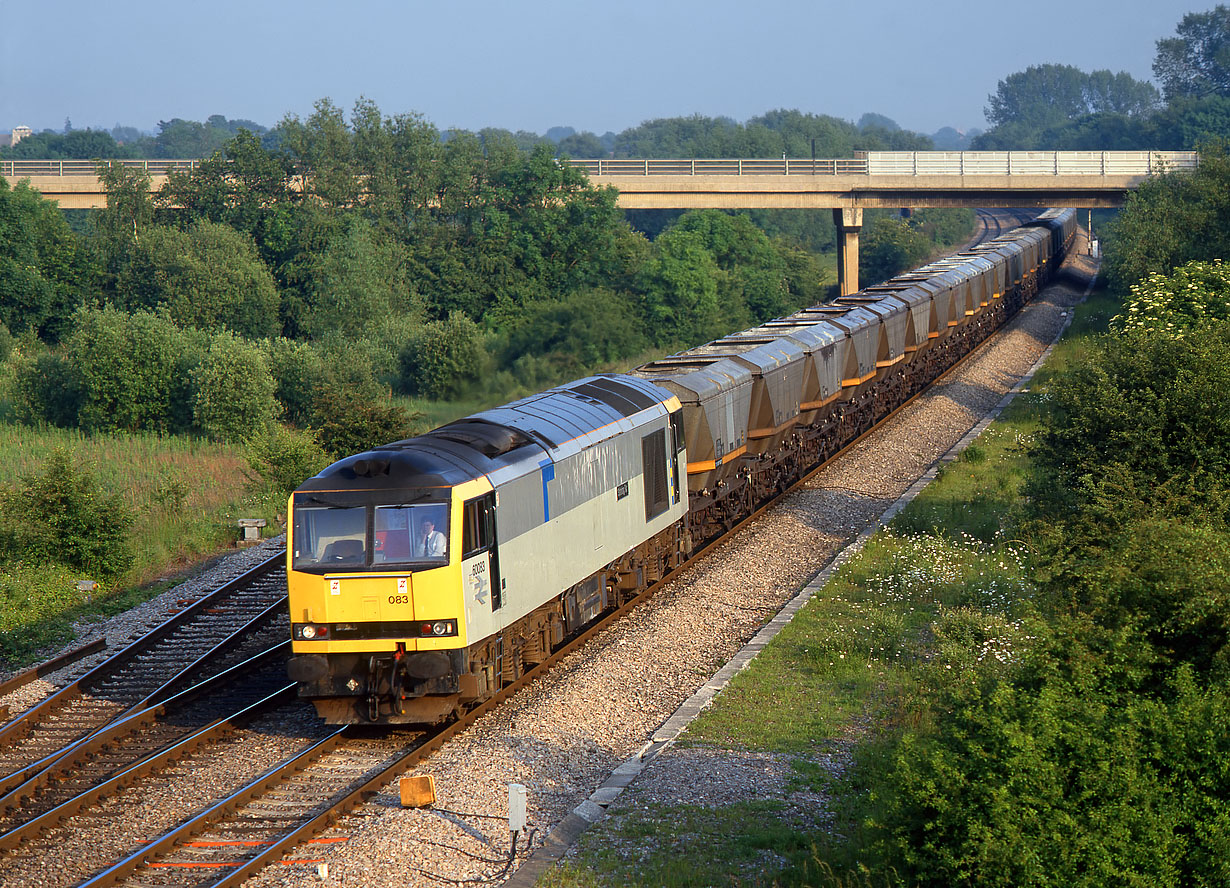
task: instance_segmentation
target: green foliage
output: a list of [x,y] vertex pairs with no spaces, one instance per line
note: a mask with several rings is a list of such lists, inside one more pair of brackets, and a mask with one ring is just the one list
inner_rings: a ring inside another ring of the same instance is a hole
[[65,450],[57,450],[49,457],[41,470],[26,476],[18,487],[3,492],[0,525],[0,538],[5,561],[35,564],[50,562],[101,576],[113,576],[125,570],[132,561],[132,549],[126,535],[133,518],[117,495],[104,493],[91,469],[76,464]]
[[335,336],[352,339],[362,335],[387,317],[419,314],[409,295],[410,288],[405,275],[405,258],[399,245],[382,235],[363,219],[354,218],[324,244],[320,252],[312,256],[307,267],[299,269],[306,282],[304,316],[298,325],[310,338],[319,339]]
[[75,129],[63,134],[47,131],[36,133],[23,139],[15,146],[0,148],[0,155],[7,159],[40,159],[63,160],[73,159],[90,160],[101,158],[129,158],[137,156],[131,147],[119,145],[109,132],[87,128],[82,130]]
[[693,345],[726,331],[721,323],[718,284],[720,270],[701,233],[687,230],[670,230],[657,239],[653,256],[643,267],[638,277],[638,288],[642,295],[642,312],[651,341],[657,345],[680,344]]
[[341,386],[327,385],[316,391],[315,427],[320,444],[335,460],[414,435],[413,421],[418,417],[409,415],[386,395],[378,398],[356,398],[355,393]]
[[406,392],[436,399],[455,398],[477,379],[486,357],[482,333],[476,324],[462,313],[454,311],[445,321],[433,321],[423,325],[415,338],[406,345],[400,356],[400,381]]
[[1220,324],[1230,321],[1230,269],[1218,258],[1212,262],[1190,262],[1176,269],[1168,276],[1153,271],[1146,279],[1130,286],[1130,297],[1125,301],[1122,312],[1111,321],[1112,328],[1116,333],[1151,331],[1181,336],[1189,328]]
[[1230,158],[1222,146],[1210,145],[1203,148],[1200,165],[1195,171],[1170,173],[1149,178],[1130,194],[1117,220],[1107,232],[1105,273],[1112,287],[1122,294],[1153,272],[1169,274],[1173,268],[1193,260],[1209,261],[1230,256]]
[[1053,418],[1031,452],[1036,471],[1027,488],[1035,516],[1052,520],[1078,511],[1085,521],[1115,523],[1137,511],[1142,503],[1168,508],[1172,513],[1194,508],[1212,509],[1215,515],[1225,500],[1230,456],[1230,325],[1192,331],[1180,339],[1163,333],[1140,332],[1105,341],[1092,348],[1088,363],[1075,367],[1051,389],[1055,405]]
[[131,248],[129,265],[119,276],[116,287],[119,304],[128,309],[163,309],[180,326],[216,331],[226,328],[250,337],[267,336],[279,331],[278,290],[267,268],[260,259],[250,238],[225,225],[201,220],[185,231],[163,226],[151,227]]
[[76,423],[85,430],[185,430],[191,422],[190,373],[200,360],[206,346],[199,337],[183,332],[165,317],[143,312],[131,314],[112,308],[79,310],[74,317],[73,331],[64,342],[62,358],[69,389],[80,393]]
[[931,241],[915,226],[904,220],[881,217],[873,221],[864,231],[860,239],[859,260],[859,280],[861,284],[868,285],[886,280],[925,261],[932,251]]
[[944,681],[938,688],[940,714],[934,729],[904,737],[877,789],[880,810],[871,827],[881,854],[895,864],[906,884],[1020,886],[1185,885],[1224,878],[1226,867],[1218,855],[1230,837],[1223,759],[1230,744],[1230,704],[1224,694],[1199,690],[1186,672],[1175,676],[1166,701],[1131,694],[1131,679],[1085,643],[1077,626],[1036,647],[1013,681],[978,680]]
[[260,433],[273,421],[277,411],[277,402],[274,396],[275,384],[264,355],[258,347],[226,331],[214,337],[204,358],[192,375],[194,388],[193,413],[196,426],[212,439],[237,443]]
[[1158,40],[1153,72],[1162,84],[1167,100],[1173,100],[1183,97],[1201,97],[1213,94],[1230,97],[1230,7],[1220,4],[1208,12],[1192,12],[1185,15],[1176,28],[1176,36]]
[[66,319],[82,301],[83,295],[94,283],[95,270],[90,258],[61,216],[54,202],[46,200],[23,181],[12,187],[0,179],[0,321],[13,333],[32,331],[54,342],[63,334]]
[[574,293],[560,300],[542,301],[529,304],[505,333],[499,346],[503,366],[509,366],[525,355],[545,357],[560,374],[578,376],[593,368],[600,368],[641,353],[647,344],[633,305],[626,295],[601,289]]
[[1146,115],[1159,106],[1159,94],[1148,81],[1137,81],[1124,71],[1114,74],[1108,70],[1099,70],[1088,74],[1070,65],[1045,64],[1030,67],[1000,81],[996,92],[989,97],[985,114],[992,126],[1013,125],[1041,129],[1098,112],[1109,112],[1133,116]]
[[316,433],[310,430],[294,430],[277,423],[271,423],[265,430],[246,441],[248,463],[255,475],[251,480],[251,488],[258,493],[266,493],[283,500],[304,481],[324,469],[332,460],[321,446]]
[[38,348],[31,353],[23,350],[14,361],[14,383],[15,413],[20,420],[32,423],[46,422],[58,427],[71,427],[77,424],[82,395],[80,381],[60,354],[44,348]]
[[275,386],[274,394],[280,406],[280,415],[283,420],[301,429],[310,425],[315,414],[315,391],[327,381],[328,373],[325,357],[310,343],[278,337],[261,343]]
[[87,579],[83,572],[54,562],[11,564],[0,570],[0,656],[9,665],[16,665],[41,656],[45,658],[51,645],[61,646],[72,638],[72,633],[62,615],[79,607],[88,594],[77,591],[77,580]]

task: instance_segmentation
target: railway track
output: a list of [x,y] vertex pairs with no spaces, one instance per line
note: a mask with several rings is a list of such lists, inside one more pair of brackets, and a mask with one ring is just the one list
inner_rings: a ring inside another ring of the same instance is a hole
[[186,688],[211,678],[288,637],[285,609],[285,571],[277,555],[206,596],[184,605],[181,611],[143,637],[0,727],[0,799],[22,796],[21,787],[88,742],[91,737],[110,726],[117,726],[111,735],[143,729],[146,721],[135,717]]

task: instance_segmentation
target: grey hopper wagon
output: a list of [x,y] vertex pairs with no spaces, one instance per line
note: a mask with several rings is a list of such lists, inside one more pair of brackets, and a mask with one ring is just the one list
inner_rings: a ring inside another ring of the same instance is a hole
[[654,361],[630,372],[630,376],[648,381],[673,393],[681,403],[688,457],[687,486],[690,493],[712,491],[738,469],[738,459],[746,450],[753,377],[748,367],[727,358],[714,358],[682,354]]
[[687,354],[721,355],[747,367],[752,375],[753,383],[748,422],[748,453],[761,453],[777,449],[798,421],[805,369],[806,351],[801,345],[790,340],[759,334],[752,330],[730,336],[691,350]]

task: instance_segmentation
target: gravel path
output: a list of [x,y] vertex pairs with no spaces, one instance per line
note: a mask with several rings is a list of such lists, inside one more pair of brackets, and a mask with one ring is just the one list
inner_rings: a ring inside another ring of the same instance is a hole
[[[1090,266],[1078,257],[1075,277],[1061,279],[1014,320],[1004,335],[956,375],[836,461],[799,492],[715,552],[597,640],[559,665],[543,680],[478,723],[431,758],[415,772],[435,776],[437,810],[402,810],[394,784],[325,835],[335,841],[292,856],[312,862],[270,867],[248,884],[262,886],[364,885],[369,886],[439,885],[501,873],[508,852],[507,783],[527,786],[532,846],[596,789],[618,765],[644,747],[656,728],[724,663],[853,536],[871,523],[933,463],[1000,400],[1051,342],[1084,289]],[[827,818],[824,798],[784,796],[789,762],[773,756],[670,747],[613,806],[678,802],[722,804],[733,798],[785,798],[813,823]],[[846,765],[840,750],[824,763],[837,771]],[[323,879],[318,860],[328,865]]]

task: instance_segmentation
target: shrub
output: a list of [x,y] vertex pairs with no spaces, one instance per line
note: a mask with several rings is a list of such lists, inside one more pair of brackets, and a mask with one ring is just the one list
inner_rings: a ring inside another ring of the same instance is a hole
[[74,316],[74,327],[64,343],[63,358],[69,383],[81,393],[77,421],[83,430],[172,431],[185,430],[192,421],[186,406],[191,404],[189,374],[203,352],[201,337],[179,330],[169,319],[146,312],[128,313],[111,308],[81,310]]
[[399,406],[393,403],[387,394],[377,398],[356,398],[354,392],[341,386],[327,385],[317,390],[316,397],[316,428],[321,446],[336,459],[411,436],[417,414],[412,416]]
[[42,469],[23,478],[20,486],[4,493],[0,529],[8,560],[35,564],[53,562],[101,576],[119,575],[132,561],[132,547],[127,535],[133,518],[118,496],[103,492],[92,470],[76,465],[64,449],[56,449]]
[[311,424],[315,409],[315,392],[326,381],[327,371],[325,359],[312,344],[280,337],[262,342],[261,347],[269,366],[275,385],[274,394],[281,407],[281,418],[299,428],[305,428]]
[[271,335],[278,327],[279,295],[274,279],[262,261],[251,238],[225,225],[201,220],[186,231],[168,227],[151,227],[132,248],[132,262],[117,284],[130,308],[165,309],[173,320],[182,326],[210,330],[230,329],[251,337]]
[[[1206,782],[1223,770],[1218,762],[1226,747],[1227,704],[1187,683],[1174,704],[1132,694],[1131,677],[1117,670],[1111,658],[1070,637],[1044,644],[1011,681],[950,680],[938,692],[942,707],[933,730],[909,735],[899,745],[877,791],[880,812],[871,825],[886,859],[910,885],[1070,886],[1199,884],[1182,873],[1214,855],[1227,839],[1225,794]],[[1172,758],[1163,747],[1187,744],[1188,759]],[[1179,724],[1195,711],[1203,715],[1200,727]],[[1200,819],[1215,812],[1219,818],[1202,825]],[[1172,740],[1177,728],[1184,741]]]
[[14,394],[18,419],[32,423],[43,421],[60,427],[71,427],[76,425],[83,395],[78,378],[60,354],[40,348],[34,355],[23,353],[15,358],[14,377]]
[[267,493],[283,500],[306,479],[315,475],[331,462],[331,458],[321,446],[314,431],[298,431],[274,422],[266,430],[246,441],[248,461],[255,475],[251,480],[250,488],[256,493]]
[[193,402],[194,420],[202,432],[216,440],[236,442],[260,433],[274,418],[277,412],[277,403],[274,396],[275,384],[264,356],[257,347],[226,331],[214,337],[204,360],[193,375],[195,394]]
[[453,311],[446,320],[429,322],[422,327],[417,337],[402,350],[400,357],[401,383],[408,393],[434,399],[457,398],[478,377],[486,355],[481,332],[478,326],[462,312]]

